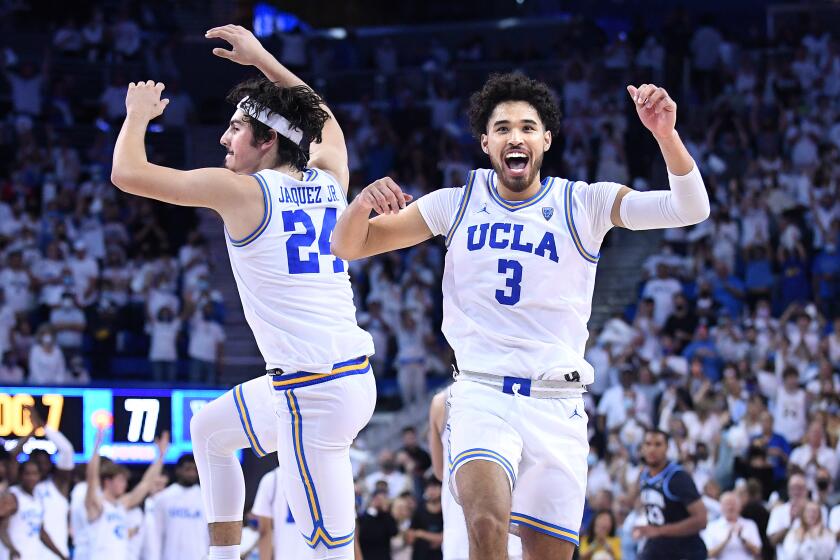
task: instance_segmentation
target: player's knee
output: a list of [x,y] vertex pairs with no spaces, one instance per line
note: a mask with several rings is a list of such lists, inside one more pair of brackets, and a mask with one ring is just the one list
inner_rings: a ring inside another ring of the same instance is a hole
[[190,432],[191,440],[195,441],[198,440],[206,440],[211,433],[209,429],[208,415],[206,409],[201,409],[190,418]]
[[505,539],[508,531],[508,521],[503,516],[490,511],[477,511],[467,520],[469,536],[471,541],[477,544],[484,544],[488,545],[497,542],[501,539]]

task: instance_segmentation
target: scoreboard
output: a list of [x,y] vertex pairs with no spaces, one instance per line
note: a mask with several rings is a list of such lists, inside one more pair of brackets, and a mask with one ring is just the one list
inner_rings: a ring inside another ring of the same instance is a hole
[[[76,463],[83,463],[89,460],[93,450],[98,426],[106,429],[101,450],[101,455],[121,463],[148,463],[154,460],[156,452],[155,437],[164,431],[171,433],[171,445],[164,460],[168,463],[176,461],[182,454],[193,452],[189,430],[191,417],[206,404],[224,393],[224,390],[69,387],[24,387],[0,386],[0,435],[7,450],[13,448],[18,439],[31,433],[32,425],[24,407],[29,405],[38,409],[47,425],[63,433],[74,446]],[[44,438],[43,429],[39,429],[23,449],[26,454],[37,448],[45,449],[52,454],[55,450],[54,445]]]

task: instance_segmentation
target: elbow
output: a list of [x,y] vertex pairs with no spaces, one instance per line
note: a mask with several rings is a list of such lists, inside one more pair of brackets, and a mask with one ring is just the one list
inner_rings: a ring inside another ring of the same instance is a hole
[[130,181],[129,176],[123,169],[113,166],[111,174],[110,179],[113,185],[123,192],[128,192],[127,187]]
[[354,260],[360,256],[349,247],[344,244],[333,239],[330,245],[330,250],[333,255],[343,260],[348,261]]

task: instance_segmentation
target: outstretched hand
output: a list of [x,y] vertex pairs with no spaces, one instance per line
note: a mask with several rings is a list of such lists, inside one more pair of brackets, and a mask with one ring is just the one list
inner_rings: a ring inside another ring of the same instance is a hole
[[260,60],[267,52],[252,32],[241,26],[229,24],[224,26],[212,28],[206,32],[205,37],[209,39],[223,39],[231,45],[231,50],[217,47],[212,50],[213,54],[219,57],[234,61],[238,64],[256,66]]
[[169,448],[170,444],[170,435],[169,431],[164,431],[155,441],[158,448],[160,458],[162,459],[166,454]]
[[651,84],[644,84],[638,87],[627,85],[627,90],[634,104],[642,124],[657,138],[665,138],[671,135],[675,128],[676,121],[677,105],[670,97],[665,89]]
[[128,115],[138,115],[149,120],[151,120],[161,115],[166,107],[169,103],[169,99],[161,99],[161,95],[165,87],[163,83],[159,82],[155,83],[152,79],[145,82],[130,83],[126,95],[126,109]]

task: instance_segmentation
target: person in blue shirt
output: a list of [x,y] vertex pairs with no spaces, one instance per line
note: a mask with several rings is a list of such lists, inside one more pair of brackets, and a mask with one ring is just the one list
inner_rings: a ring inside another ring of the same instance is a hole
[[721,261],[717,261],[715,265],[715,274],[710,280],[712,290],[714,299],[722,308],[726,309],[733,318],[739,318],[742,312],[745,294],[744,284],[738,277],[731,273],[727,265]]
[[821,311],[827,316],[836,316],[840,310],[840,277],[840,253],[836,244],[830,243],[814,257],[812,269],[813,292]]
[[788,460],[791,450],[791,446],[783,436],[773,431],[773,418],[769,411],[764,411],[761,415],[760,420],[762,431],[760,435],[753,438],[751,443],[759,445],[767,451],[768,460],[773,468],[774,488],[764,488],[765,500],[774,489],[780,489],[784,487],[786,479],[786,469]]
[[702,324],[696,329],[693,341],[683,350],[683,355],[690,363],[694,358],[698,358],[702,361],[704,374],[713,382],[719,381],[721,377],[721,361],[714,340],[709,337],[709,330],[706,325]]

